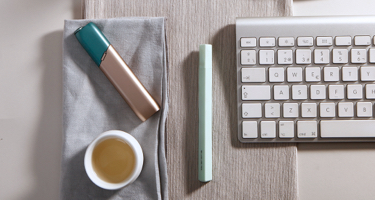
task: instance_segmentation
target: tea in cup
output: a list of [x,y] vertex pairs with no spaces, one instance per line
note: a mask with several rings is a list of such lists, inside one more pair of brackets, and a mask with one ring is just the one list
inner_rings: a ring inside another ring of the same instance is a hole
[[103,133],[98,136],[88,147],[85,154],[84,163],[86,172],[91,180],[98,186],[104,189],[113,190],[119,189],[128,185],[137,179],[142,169],[143,163],[143,153],[141,147],[136,139],[131,135],[125,132],[117,130],[112,130]]

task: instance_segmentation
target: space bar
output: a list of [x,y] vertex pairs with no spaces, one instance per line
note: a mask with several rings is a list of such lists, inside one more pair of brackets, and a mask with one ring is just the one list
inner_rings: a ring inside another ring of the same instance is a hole
[[364,137],[375,137],[375,120],[322,120],[320,123],[321,137],[324,138],[343,138]]

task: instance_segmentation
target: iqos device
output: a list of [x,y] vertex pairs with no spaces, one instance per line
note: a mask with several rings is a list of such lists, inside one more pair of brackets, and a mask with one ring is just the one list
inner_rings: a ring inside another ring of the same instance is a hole
[[74,33],[77,39],[106,76],[139,118],[143,121],[145,121],[155,113],[160,110],[159,106],[148,92],[114,48],[100,30],[94,23],[90,22],[85,26],[78,28]]

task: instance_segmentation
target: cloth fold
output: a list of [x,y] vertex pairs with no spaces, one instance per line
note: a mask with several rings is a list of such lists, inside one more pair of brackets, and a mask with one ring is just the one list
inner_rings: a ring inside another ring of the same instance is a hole
[[[60,195],[61,199],[168,199],[167,176],[167,168],[165,154],[165,127],[168,108],[168,97],[166,49],[164,18],[121,18],[94,20],[66,20],[64,29],[63,52],[63,131],[64,140],[62,158],[62,169]],[[138,179],[130,185],[119,190],[112,191],[101,189],[91,182],[85,171],[83,161],[85,151],[89,143],[101,133],[109,130],[122,130],[131,134],[139,141],[144,153],[144,164],[143,169]],[[162,109],[143,123],[134,113],[76,39],[73,33],[79,27],[85,25],[90,22],[94,22],[100,29],[129,66],[141,82],[162,108]]]

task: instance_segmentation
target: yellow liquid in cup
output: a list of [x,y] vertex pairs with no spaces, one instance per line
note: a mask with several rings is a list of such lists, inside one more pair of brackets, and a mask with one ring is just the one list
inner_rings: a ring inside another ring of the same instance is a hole
[[99,178],[107,182],[112,183],[118,183],[122,182],[128,178],[132,173],[134,169],[135,165],[135,155],[131,147],[124,141],[120,139],[116,138],[110,138],[102,141],[96,145],[93,151],[92,158],[92,162],[93,168]]

